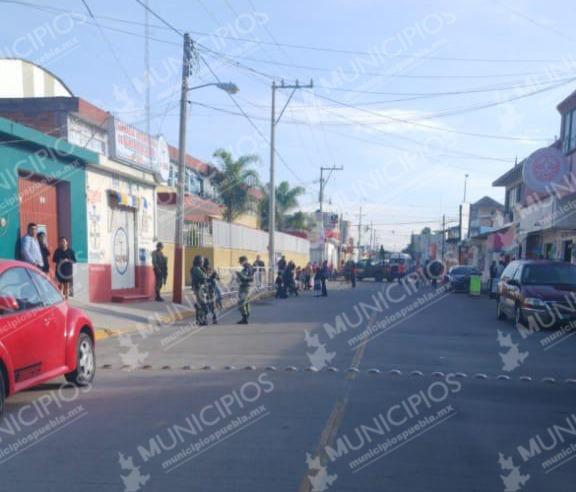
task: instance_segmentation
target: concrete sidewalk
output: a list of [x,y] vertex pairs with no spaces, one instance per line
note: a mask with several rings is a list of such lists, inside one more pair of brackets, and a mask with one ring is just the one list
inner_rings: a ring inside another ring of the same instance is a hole
[[[101,340],[109,337],[131,332],[136,330],[144,325],[169,325],[195,316],[194,297],[190,292],[185,292],[182,304],[177,304],[167,300],[172,298],[171,293],[166,294],[164,302],[149,301],[128,303],[84,303],[71,298],[68,302],[73,307],[82,309],[91,319],[96,333],[96,340]],[[236,296],[228,296],[223,299],[223,309],[219,314],[226,310],[236,306],[237,300]],[[255,301],[273,294],[269,289],[254,293],[251,300]]]
[[[127,303],[85,303],[70,299],[69,304],[74,307],[82,309],[90,318],[96,331],[96,339],[98,340],[135,330],[141,325],[154,324],[168,324],[188,318],[195,315],[193,300],[185,298],[183,304],[176,304],[167,300],[162,302],[150,301]],[[166,296],[166,300],[172,297]]]

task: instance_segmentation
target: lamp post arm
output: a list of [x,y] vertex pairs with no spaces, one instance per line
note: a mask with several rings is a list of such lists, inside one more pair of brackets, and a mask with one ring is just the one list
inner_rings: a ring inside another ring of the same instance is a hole
[[206,83],[204,84],[188,88],[188,89],[186,90],[191,91],[203,88],[206,87],[219,85],[216,83]]

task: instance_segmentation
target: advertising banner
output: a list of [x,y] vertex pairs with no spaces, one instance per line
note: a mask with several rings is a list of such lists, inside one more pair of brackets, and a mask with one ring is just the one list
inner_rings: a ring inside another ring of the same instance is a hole
[[170,164],[168,146],[166,140],[161,136],[157,137],[149,136],[131,124],[120,121],[115,118],[109,118],[109,139],[110,157],[117,160],[146,169],[157,174],[162,182],[166,182],[169,176]]

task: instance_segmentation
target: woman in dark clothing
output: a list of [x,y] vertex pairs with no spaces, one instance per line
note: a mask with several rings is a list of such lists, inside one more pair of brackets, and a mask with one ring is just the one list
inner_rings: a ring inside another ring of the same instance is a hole
[[53,260],[56,266],[56,278],[59,284],[60,289],[65,298],[68,299],[70,292],[70,288],[73,277],[73,264],[76,263],[76,258],[75,253],[69,246],[68,240],[64,237],[60,237],[59,242],[59,247],[54,251]]
[[41,269],[44,273],[48,274],[50,269],[49,261],[50,257],[50,252],[47,245],[46,240],[46,236],[45,232],[38,232],[37,236],[43,260],[43,265]]
[[325,297],[328,295],[327,290],[326,282],[329,276],[329,271],[328,262],[324,261],[321,268],[321,288],[322,296]]
[[285,292],[283,288],[283,279],[282,274],[279,270],[275,281],[276,288],[276,292],[275,296],[277,299],[280,298],[284,298],[286,297]]

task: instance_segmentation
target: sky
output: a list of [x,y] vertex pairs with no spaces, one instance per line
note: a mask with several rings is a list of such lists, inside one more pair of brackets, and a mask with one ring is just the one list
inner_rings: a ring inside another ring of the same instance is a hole
[[[286,180],[307,190],[300,200],[302,211],[317,210],[320,167],[343,166],[344,170],[332,173],[327,184],[325,209],[340,213],[356,227],[362,207],[362,224],[374,223],[377,244],[398,251],[423,227],[439,228],[444,214],[449,225],[458,218],[458,205],[464,198],[464,182],[467,177],[467,200],[473,202],[487,195],[503,202],[503,189],[491,187],[494,180],[530,153],[553,142],[561,129],[557,104],[576,89],[576,12],[571,1],[505,0],[430,1],[422,0],[324,0],[283,2],[258,0],[148,0],[148,5],[159,17],[148,13],[137,0],[100,0],[0,1],[0,56],[20,56],[41,64],[61,78],[73,93],[146,130],[148,123],[145,108],[149,93],[151,133],[164,135],[170,143],[177,145],[183,32],[190,32],[198,55],[189,81],[192,87],[219,80],[234,82],[241,90],[233,97],[211,86],[191,91],[187,135],[189,153],[210,163],[214,150],[225,147],[236,156],[253,153],[261,157],[256,167],[263,183],[269,182],[271,81],[315,85],[310,89],[276,91],[277,115],[290,97],[289,103],[276,127],[276,181]],[[146,58],[149,66],[149,91],[146,82]]]

